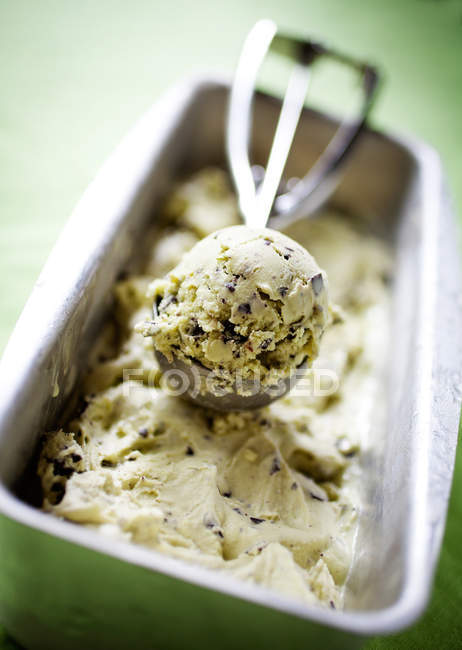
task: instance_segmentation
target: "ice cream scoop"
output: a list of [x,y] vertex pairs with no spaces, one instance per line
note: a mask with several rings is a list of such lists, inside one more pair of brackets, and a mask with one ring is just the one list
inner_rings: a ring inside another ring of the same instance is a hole
[[[151,293],[155,307],[154,318],[143,325],[143,334],[152,337],[157,356],[164,369],[189,369],[188,377],[177,376],[178,385],[183,379],[185,392],[203,404],[214,405],[218,399],[230,409],[234,395],[249,405],[262,396],[269,402],[286,392],[301,366],[310,365],[317,355],[321,337],[330,317],[326,276],[314,259],[302,246],[280,232],[265,228],[255,229],[243,225],[230,227],[214,233],[199,242],[166,277],[153,283]],[[209,395],[214,395],[210,404]]]
[[[271,20],[262,20],[255,25],[245,41],[231,91],[226,137],[230,170],[236,186],[239,207],[245,224],[218,231],[196,245],[178,266],[152,288],[153,319],[140,327],[144,334],[153,338],[157,358],[165,376],[174,376],[177,392],[205,406],[221,410],[241,410],[263,406],[287,393],[303,366],[311,364],[317,354],[320,339],[329,319],[327,278],[308,252],[295,242],[278,232],[265,227],[271,214],[287,220],[315,210],[332,190],[334,177],[362,127],[371,104],[376,82],[375,71],[312,42],[277,34],[277,26]],[[307,92],[312,61],[325,55],[355,66],[364,76],[365,98],[362,114],[356,123],[343,125],[313,169],[289,191],[275,199]],[[271,45],[296,61],[288,84],[264,176],[257,188],[249,161],[248,144],[251,124],[252,100],[259,68]]]

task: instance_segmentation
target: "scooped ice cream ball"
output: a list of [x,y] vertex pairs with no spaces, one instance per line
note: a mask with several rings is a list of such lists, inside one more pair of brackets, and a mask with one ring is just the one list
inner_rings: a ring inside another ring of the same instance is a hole
[[317,355],[321,338],[330,318],[330,313],[326,275],[306,249],[280,232],[265,228],[255,229],[242,225],[229,227],[209,235],[194,246],[171,272],[151,285],[150,291],[156,306],[153,319],[143,324],[142,331],[145,336],[152,336],[155,349],[171,361],[175,358],[189,364],[196,363],[214,372],[223,386],[235,389],[237,375],[244,380],[258,380],[262,386],[270,386],[287,377],[303,364],[310,365]]

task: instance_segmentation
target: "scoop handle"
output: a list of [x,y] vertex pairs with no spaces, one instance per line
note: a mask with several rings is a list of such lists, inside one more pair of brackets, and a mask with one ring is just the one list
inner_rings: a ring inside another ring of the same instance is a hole
[[263,181],[260,187],[256,190],[248,153],[252,114],[252,105],[258,72],[278,29],[272,20],[262,20],[257,22],[246,38],[239,60],[231,92],[228,116],[227,133],[227,147],[231,170],[237,190],[240,211],[247,226],[258,228],[264,227],[268,221],[289,153],[309,85],[310,71],[306,65],[298,64],[294,67],[289,80],[271,149]]
[[[378,74],[375,68],[314,42],[277,33],[277,26],[272,20],[264,19],[256,23],[245,40],[238,63],[230,95],[226,134],[226,142],[229,165],[238,196],[239,208],[246,225],[253,227],[264,227],[271,215],[271,221],[280,224],[311,213],[327,200],[337,184],[340,170],[365,124],[374,99],[378,83]],[[321,56],[326,56],[336,61],[354,68],[362,75],[364,97],[359,114],[355,120],[342,123],[314,166],[290,191],[277,196],[279,187],[309,86],[312,63]],[[288,83],[262,183],[256,188],[249,156],[249,144],[251,128],[253,99],[259,70],[270,48],[294,60],[295,64]]]
[[256,190],[248,152],[251,127],[253,98],[258,73],[277,30],[276,24],[270,20],[261,20],[256,23],[245,39],[238,62],[232,87],[229,102],[226,133],[226,139],[227,151],[230,169],[237,192],[240,211],[247,226],[254,225],[254,220],[257,214],[256,207]]

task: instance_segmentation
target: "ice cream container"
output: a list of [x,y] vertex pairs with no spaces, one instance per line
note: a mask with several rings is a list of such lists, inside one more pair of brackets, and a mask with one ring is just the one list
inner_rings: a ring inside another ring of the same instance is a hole
[[[427,604],[442,538],[453,469],[461,396],[461,290],[456,228],[440,161],[433,149],[414,139],[364,131],[331,202],[344,211],[362,217],[370,228],[393,244],[396,262],[388,377],[383,377],[384,413],[378,416],[374,442],[362,452],[363,508],[344,612],[309,607],[259,587],[120,541],[114,541],[97,533],[41,512],[33,503],[38,488],[28,474],[42,431],[58,426],[98,329],[108,311],[110,290],[118,276],[138,263],[143,235],[168,187],[181,173],[210,164],[224,164],[224,120],[229,85],[221,80],[194,77],[174,87],[139,120],[87,189],[54,248],[11,337],[0,368],[0,620],[19,642],[29,648],[193,648],[314,647],[343,648],[360,646],[368,635],[393,633],[413,623]],[[316,158],[336,126],[333,118],[305,109],[287,168],[287,175],[301,176]],[[266,94],[257,95],[253,148],[256,161],[265,159],[280,103]]]

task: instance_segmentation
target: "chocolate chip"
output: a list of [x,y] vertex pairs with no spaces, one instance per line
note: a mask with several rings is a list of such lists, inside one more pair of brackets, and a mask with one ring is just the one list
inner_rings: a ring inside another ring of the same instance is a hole
[[254,517],[250,517],[250,520],[255,524],[259,524],[265,521],[265,520],[260,518]]
[[174,295],[170,294],[168,295],[162,299],[161,304],[159,307],[159,310],[163,310],[167,308],[170,304],[175,304],[177,303],[177,299]]
[[54,460],[53,463],[53,474],[56,476],[62,476],[68,478],[73,474],[75,470],[71,468],[65,466],[63,461],[59,460]]
[[60,483],[56,482],[57,483],[53,483],[50,489],[54,494],[54,505],[58,505],[63,499],[65,494],[65,490],[64,486]]
[[298,326],[303,322],[304,318],[303,316],[291,323],[290,331],[294,333],[297,329],[296,325],[297,326]]
[[271,343],[273,339],[269,338],[267,339],[266,339],[261,343],[260,347],[262,350],[266,350]]
[[71,457],[72,461],[76,463],[82,460],[82,456],[78,454],[72,454]]
[[294,481],[291,485],[291,489],[290,487],[291,490],[296,490],[298,488],[298,484],[295,482]]
[[235,330],[234,324],[231,321],[227,320],[223,322],[224,334],[224,340],[226,341],[231,339],[238,343],[245,343],[248,339],[246,336],[242,335]]
[[232,496],[232,492],[230,491],[225,491],[227,492],[223,492],[222,496],[226,498],[230,498]]
[[189,330],[188,334],[191,336],[195,337],[199,337],[203,335],[204,331],[201,326],[196,322],[198,321],[192,321],[190,330]]
[[239,305],[238,310],[240,312],[246,314],[250,314],[251,312],[251,307],[249,303],[243,303]]
[[215,530],[215,534],[219,537],[223,539],[224,537],[224,536],[221,530],[217,530],[216,532]]
[[283,297],[288,293],[288,287],[282,286],[283,287],[279,287],[278,291],[282,298]]
[[330,606],[332,609],[336,609],[335,606],[334,602],[331,599],[329,602]]
[[143,438],[147,438],[148,434],[148,429],[144,427],[139,429],[138,434]]
[[281,468],[280,461],[278,457],[275,457],[273,460],[272,465],[270,471],[270,475],[273,475],[281,470]]
[[195,453],[192,447],[190,446],[188,446],[186,450],[186,455],[187,455],[191,456],[195,454]]
[[230,292],[234,292],[236,288],[235,284],[231,283],[226,283],[225,286]]
[[313,291],[315,295],[319,295],[323,288],[323,278],[321,273],[317,274],[311,278],[311,280]]
[[283,256],[285,260],[289,260],[291,256],[289,253],[285,253],[287,254],[283,254],[285,255]]

